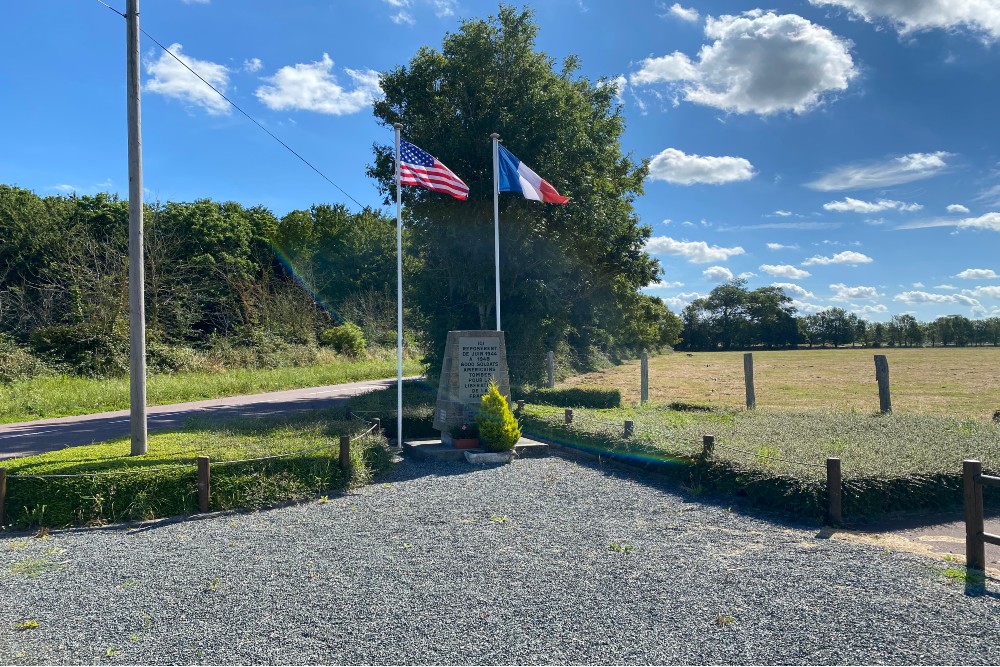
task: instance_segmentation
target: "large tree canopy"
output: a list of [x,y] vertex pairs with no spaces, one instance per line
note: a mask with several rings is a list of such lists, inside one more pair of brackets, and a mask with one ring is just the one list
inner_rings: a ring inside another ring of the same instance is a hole
[[[562,206],[545,205],[510,194],[500,195],[501,312],[514,381],[536,381],[545,351],[568,346],[581,353],[598,347],[612,352],[626,346],[655,346],[662,341],[643,339],[642,332],[662,334],[665,305],[648,300],[637,291],[660,275],[659,263],[642,250],[651,230],[638,222],[632,203],[641,190],[648,169],[622,153],[619,140],[624,128],[613,84],[576,76],[577,60],[569,56],[557,72],[554,61],[534,48],[537,30],[531,11],[502,6],[497,16],[463,22],[459,33],[446,35],[441,52],[424,46],[409,63],[381,75],[384,98],[375,104],[374,113],[384,126],[401,123],[403,136],[440,159],[470,186],[470,198],[465,202],[411,187],[403,194],[413,251],[420,260],[414,275],[407,275],[408,297],[419,305],[431,368],[438,364],[448,329],[491,328],[495,325],[491,133],[498,132],[505,146],[572,201]],[[392,145],[377,145],[371,172],[391,200],[394,167]]]

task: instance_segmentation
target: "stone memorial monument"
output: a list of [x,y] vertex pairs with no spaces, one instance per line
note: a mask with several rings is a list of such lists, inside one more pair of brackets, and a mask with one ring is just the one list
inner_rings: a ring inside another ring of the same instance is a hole
[[454,427],[474,422],[479,410],[481,396],[485,393],[491,379],[495,381],[503,395],[510,399],[510,392],[504,332],[492,330],[461,330],[448,333],[433,423],[433,427],[442,433],[441,442],[450,446],[452,439],[449,431]]

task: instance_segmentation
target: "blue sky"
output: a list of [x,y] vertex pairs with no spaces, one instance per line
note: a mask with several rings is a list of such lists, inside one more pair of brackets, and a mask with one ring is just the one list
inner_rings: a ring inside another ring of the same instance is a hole
[[[555,59],[579,55],[585,77],[617,80],[627,126],[622,147],[636,158],[651,158],[651,175],[635,209],[654,232],[647,249],[662,261],[665,275],[647,291],[663,297],[675,312],[729,277],[744,276],[751,288],[779,283],[805,314],[836,306],[877,321],[908,312],[923,320],[954,313],[975,317],[1000,315],[1000,261],[995,250],[1000,228],[1000,4],[995,0],[805,0],[773,2],[620,0],[548,0],[532,3],[540,29],[538,47]],[[363,205],[382,206],[374,185],[364,174],[373,143],[391,143],[391,133],[376,124],[369,103],[378,94],[377,72],[406,63],[423,44],[439,49],[444,33],[457,30],[461,20],[496,13],[497,4],[467,0],[345,0],[277,2],[261,0],[143,0],[141,25]],[[0,30],[0,128],[0,182],[26,187],[41,195],[106,191],[127,195],[124,20],[94,0],[56,0],[43,3],[8,3]],[[146,200],[187,201],[202,197],[266,205],[278,215],[319,202],[341,202],[358,207],[143,38],[143,147]],[[125,0],[106,0],[123,12]]]

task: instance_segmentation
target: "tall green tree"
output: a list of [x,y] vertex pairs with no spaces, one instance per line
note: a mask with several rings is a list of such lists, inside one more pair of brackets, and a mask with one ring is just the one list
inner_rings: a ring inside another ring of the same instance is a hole
[[[641,192],[647,168],[621,152],[620,140],[624,125],[613,84],[577,76],[578,60],[570,55],[557,70],[555,61],[535,48],[537,29],[531,10],[501,6],[496,16],[463,22],[459,31],[445,36],[441,50],[423,46],[409,63],[382,74],[383,99],[375,103],[374,114],[385,127],[401,122],[404,137],[441,159],[471,187],[468,202],[415,188],[405,188],[404,203],[414,251],[421,261],[414,275],[406,276],[410,297],[421,309],[429,363],[438,367],[447,330],[494,327],[494,282],[491,133],[497,132],[510,150],[572,200],[565,206],[546,205],[511,194],[500,195],[501,313],[515,383],[540,380],[545,351],[567,343],[580,351],[615,343],[617,306],[658,277],[661,267],[643,249],[651,228],[639,224],[632,202]],[[392,145],[377,145],[370,173],[387,194],[392,190],[393,165]]]

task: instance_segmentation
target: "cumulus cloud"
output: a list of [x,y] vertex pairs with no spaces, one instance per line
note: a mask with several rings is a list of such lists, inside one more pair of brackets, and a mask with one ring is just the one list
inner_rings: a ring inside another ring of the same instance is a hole
[[962,27],[980,35],[988,41],[1000,40],[1000,7],[995,0],[809,0],[812,5],[832,5],[842,7],[870,23],[884,20],[892,24],[899,33],[905,35],[910,33],[935,29],[951,29]]
[[776,282],[771,285],[780,289],[787,295],[793,298],[803,299],[816,298],[813,293],[798,285],[793,283]]
[[875,287],[860,286],[850,287],[842,283],[830,284],[829,288],[834,292],[834,296],[830,298],[833,301],[847,301],[868,300],[873,301],[881,296]]
[[675,148],[668,148],[652,158],[649,167],[649,179],[684,185],[690,185],[698,183],[715,184],[749,180],[754,176],[753,166],[748,160],[738,157],[689,155]]
[[962,305],[974,308],[982,308],[981,304],[978,300],[963,294],[944,294],[930,293],[923,291],[908,291],[895,295],[894,300],[903,302],[909,304],[921,304],[925,303],[938,304]]
[[777,243],[767,243],[766,245],[768,249],[772,250],[793,249],[797,249],[800,247],[796,244],[788,245]]
[[1000,278],[992,269],[967,269],[955,275],[958,278],[974,280],[983,280]]
[[657,254],[680,255],[692,263],[707,263],[725,261],[734,256],[744,254],[745,250],[738,246],[729,248],[717,246],[711,246],[705,242],[701,241],[696,242],[680,241],[665,236],[651,237],[647,242],[645,248],[650,253]]
[[702,272],[706,280],[717,282],[724,282],[733,279],[734,275],[728,268],[721,266],[712,266]]
[[253,73],[257,72],[262,69],[263,65],[262,61],[257,57],[246,60],[244,60],[243,65],[243,70]]
[[947,210],[949,213],[960,214],[966,214],[970,213],[970,209],[963,205],[959,204],[952,204],[947,206]]
[[784,210],[778,210],[774,211],[773,215],[780,217],[789,217],[793,215],[792,212]]
[[888,307],[882,304],[869,304],[859,307],[853,307],[850,311],[862,317],[868,317],[874,315],[883,315],[888,313]]
[[680,311],[694,300],[705,297],[706,296],[696,292],[692,292],[688,293],[680,293],[673,297],[661,297],[666,305],[673,311],[676,312]]
[[821,305],[807,302],[795,299],[793,299],[791,304],[798,312],[806,314],[815,314],[827,309],[828,306]]
[[362,70],[344,69],[355,85],[353,90],[347,90],[339,84],[331,71],[334,63],[325,52],[321,60],[312,63],[281,67],[274,75],[263,79],[271,85],[260,86],[255,93],[259,100],[273,110],[297,109],[336,115],[344,115],[357,112],[370,106],[372,102],[381,92],[379,85],[379,73],[373,70]]
[[824,209],[830,211],[865,213],[873,213],[888,210],[897,210],[903,212],[913,212],[921,210],[923,206],[915,203],[909,204],[900,201],[884,199],[880,199],[875,202],[869,202],[848,197],[841,201],[837,201],[829,202],[823,205]]
[[669,9],[669,13],[675,17],[688,22],[697,22],[701,16],[695,8],[686,8],[675,2]]
[[804,113],[819,105],[828,94],[845,90],[857,73],[850,51],[851,43],[826,29],[794,14],[780,15],[753,9],[738,16],[707,17],[704,35],[713,42],[703,45],[695,61],[681,52],[646,59],[630,79],[633,84],[645,85],[665,83],[674,88],[685,100],[733,112],[765,115],[785,111]]
[[835,264],[854,265],[865,264],[873,262],[873,259],[862,253],[851,251],[844,251],[831,256],[814,256],[802,262],[802,266],[825,265]]
[[667,289],[680,287],[684,285],[684,283],[679,281],[657,281],[650,284],[646,289]]
[[1000,212],[991,212],[975,218],[967,218],[960,221],[956,224],[960,228],[965,228],[982,229],[994,231],[1000,231]]
[[806,186],[821,191],[831,191],[851,189],[866,189],[898,185],[934,176],[949,168],[948,159],[954,155],[944,151],[939,151],[932,153],[913,153],[877,162],[859,163],[840,166]]
[[982,286],[971,290],[963,290],[963,294],[971,296],[979,297],[1000,298],[1000,286]]
[[219,91],[225,93],[229,83],[229,70],[226,66],[206,60],[199,60],[183,54],[181,44],[173,43],[168,48],[178,59],[163,51],[156,60],[146,62],[145,69],[150,77],[143,88],[148,92],[158,94],[200,107],[213,115],[225,115],[230,113],[231,107],[225,100],[178,61],[179,59]]
[[790,265],[772,265],[766,264],[759,267],[760,270],[773,276],[794,280],[798,280],[806,278],[811,275],[809,272]]

